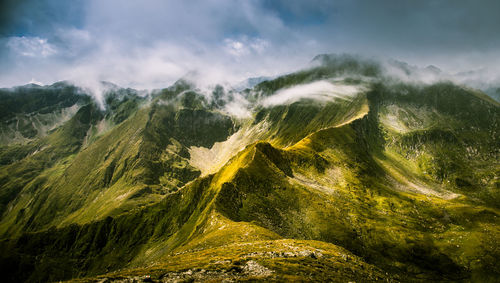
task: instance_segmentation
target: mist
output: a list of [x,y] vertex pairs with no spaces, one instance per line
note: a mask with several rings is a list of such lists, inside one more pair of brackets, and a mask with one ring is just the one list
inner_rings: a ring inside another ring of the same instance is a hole
[[267,106],[286,104],[290,104],[305,98],[320,101],[328,101],[336,98],[349,100],[356,94],[366,89],[360,86],[347,85],[320,80],[311,83],[298,85],[293,87],[284,89],[271,96],[267,97],[261,102],[263,106],[269,107]]
[[[0,27],[0,87],[9,87],[33,82],[49,84],[66,79],[89,89],[102,101],[98,81],[109,81],[124,87],[147,89],[167,87],[180,78],[196,73],[196,83],[206,88],[217,84],[235,85],[251,77],[267,76],[272,77],[307,67],[314,56],[321,53],[353,53],[380,58],[392,58],[422,68],[433,65],[457,80],[489,85],[499,83],[500,49],[500,21],[496,13],[500,8],[499,1],[487,0],[479,5],[472,1],[430,1],[426,3],[387,0],[379,1],[322,1],[238,1],[222,0],[200,1],[165,1],[153,0],[139,1],[97,0],[85,1],[27,0],[23,1],[2,1]],[[444,75],[423,71],[414,73],[406,79],[430,82]],[[387,71],[403,79],[408,75],[388,66]]]

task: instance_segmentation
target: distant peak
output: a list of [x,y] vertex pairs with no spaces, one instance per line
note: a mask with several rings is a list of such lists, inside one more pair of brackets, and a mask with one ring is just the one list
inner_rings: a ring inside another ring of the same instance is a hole
[[441,73],[442,71],[441,69],[433,65],[430,65],[425,68],[425,69],[434,73]]

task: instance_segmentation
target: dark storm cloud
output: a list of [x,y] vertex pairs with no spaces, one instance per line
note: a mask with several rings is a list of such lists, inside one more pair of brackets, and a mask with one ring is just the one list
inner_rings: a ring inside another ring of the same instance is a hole
[[83,0],[62,1],[58,0],[4,0],[0,2],[0,36],[23,35],[47,35],[53,31],[58,26],[71,26],[80,27],[82,23],[81,18],[84,12]]
[[[1,1],[0,38],[0,60],[4,67],[0,71],[0,86],[24,83],[32,79],[47,83],[64,79],[91,81],[102,79],[133,86],[156,87],[165,85],[193,70],[198,70],[206,81],[226,80],[233,82],[249,76],[274,75],[304,66],[317,53],[352,52],[376,56],[391,57],[422,65],[433,64],[452,71],[498,66],[500,58],[500,1],[492,0],[477,1],[455,0],[416,1],[404,0],[312,0],[308,1],[282,0],[233,1],[229,0],[184,1],[136,0],[125,1],[113,0],[66,1],[60,0],[32,0],[18,1]],[[489,72],[494,77],[498,72]]]
[[406,49],[410,52],[432,52],[467,51],[484,51],[494,49],[498,49],[500,41],[500,1],[491,0],[483,1],[452,0],[418,1],[386,0],[382,1],[345,1],[337,2],[335,17],[332,17],[331,25],[342,31],[346,42],[357,42],[372,43],[378,46],[389,47],[396,49]]

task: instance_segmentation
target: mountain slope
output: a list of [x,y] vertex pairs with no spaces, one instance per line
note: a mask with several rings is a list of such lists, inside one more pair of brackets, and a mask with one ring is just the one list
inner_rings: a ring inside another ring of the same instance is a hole
[[445,82],[432,85],[402,84],[380,76],[381,67],[372,62],[361,62],[351,58],[320,57],[321,66],[265,82],[243,92],[252,115],[248,117],[231,116],[224,103],[215,103],[189,83],[181,81],[138,102],[110,93],[106,111],[92,104],[82,107],[70,120],[50,134],[25,144],[12,144],[3,150],[1,171],[3,211],[0,227],[2,233],[0,265],[8,281],[51,281],[76,278],[81,281],[140,279],[149,274],[153,280],[229,280],[376,281],[494,281],[500,274],[496,259],[500,254],[497,244],[500,239],[499,202],[500,192],[498,188],[500,105],[477,91]]
[[[186,163],[189,155],[185,146],[198,145],[209,146],[216,141],[226,138],[233,130],[233,122],[229,117],[210,111],[186,108],[176,109],[167,105],[154,104],[138,110],[127,119],[79,151],[72,150],[68,160],[59,163],[37,164],[43,170],[35,180],[28,184],[20,183],[15,179],[4,185],[6,189],[24,184],[24,189],[17,193],[17,198],[10,202],[9,210],[4,216],[0,225],[3,229],[4,235],[17,235],[18,231],[35,231],[53,226],[60,226],[72,223],[83,223],[113,215],[157,201],[164,195],[199,176],[200,172]],[[24,163],[30,171],[30,164],[45,157],[52,147],[48,147],[6,167],[5,173],[19,177],[20,173],[9,171],[22,169]],[[48,137],[48,144],[58,149],[66,149],[69,145],[53,144],[51,140],[58,139],[57,132]],[[84,139],[88,139],[88,128],[82,128],[79,138],[80,146]],[[93,117],[92,125],[100,124],[99,117]],[[192,135],[204,137],[195,140]],[[75,129],[74,125],[68,124],[68,128]],[[23,181],[29,179],[23,175]],[[66,142],[70,139],[64,136]]]

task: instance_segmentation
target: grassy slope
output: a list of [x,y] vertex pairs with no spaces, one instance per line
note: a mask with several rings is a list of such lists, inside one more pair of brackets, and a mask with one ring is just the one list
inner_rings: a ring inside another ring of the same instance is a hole
[[[407,170],[418,177],[422,182],[433,183],[459,194],[463,194],[475,199],[479,199],[491,206],[498,208],[500,197],[497,178],[500,166],[500,127],[499,123],[500,115],[499,104],[490,100],[485,100],[475,92],[448,84],[440,84],[420,89],[406,87],[398,92],[408,92],[407,97],[399,95],[395,91],[383,90],[386,96],[381,106],[385,134],[388,141],[386,148],[388,155],[406,159],[402,164],[411,165]],[[400,124],[395,128],[391,123],[387,123],[389,116]]]
[[[42,141],[47,146],[42,150],[19,160],[2,168],[4,183],[5,204],[8,208],[4,215],[0,224],[0,231],[3,237],[18,236],[21,231],[37,231],[54,226],[60,227],[74,223],[81,224],[100,219],[109,215],[114,216],[159,201],[166,194],[170,193],[199,176],[200,172],[188,164],[189,155],[187,146],[211,146],[214,142],[226,139],[233,131],[233,121],[228,117],[211,111],[173,106],[154,102],[128,114],[129,118],[97,138],[90,136],[93,141],[81,147],[97,123],[98,117],[78,128],[71,122]],[[58,152],[48,156],[52,149],[70,151],[66,155]],[[119,105],[114,112],[120,116],[123,112]],[[75,145],[68,149],[67,143],[73,140]],[[25,170],[33,174],[28,176],[20,170]],[[82,129],[74,139],[76,129]],[[114,114],[110,119],[119,119]],[[59,159],[50,160],[52,155]],[[62,145],[59,140],[66,142]]]
[[0,145],[4,146],[15,143],[25,143],[47,135],[51,130],[69,120],[81,106],[90,103],[91,99],[87,96],[82,94],[77,87],[64,83],[57,83],[50,86],[27,85],[8,89],[0,89],[0,99],[2,102],[0,105]]
[[[285,109],[263,109],[257,116],[257,123],[265,119],[271,126],[267,141],[250,144],[215,174],[200,178],[178,191],[168,195],[160,202],[136,211],[79,226],[73,225],[40,233],[26,234],[18,239],[6,240],[1,244],[7,252],[1,263],[13,277],[25,275],[30,280],[67,278],[103,273],[125,267],[129,269],[104,275],[113,279],[151,274],[154,278],[213,280],[225,279],[332,280],[347,278],[362,281],[387,278],[386,271],[395,280],[494,280],[500,272],[494,261],[500,254],[495,244],[499,241],[498,209],[481,193],[447,181],[471,166],[483,164],[485,174],[497,169],[495,147],[499,107],[466,92],[444,86],[436,86],[444,89],[424,89],[416,99],[413,95],[398,97],[403,91],[390,92],[386,89],[378,88],[368,95],[371,111],[365,116],[360,115],[367,99],[358,100],[346,111],[333,105],[323,113],[309,103],[297,103]],[[445,133],[433,130],[423,121],[408,120],[415,108],[447,118]],[[409,113],[396,112],[397,118],[407,124],[404,131],[387,122],[386,116],[392,104],[404,109]],[[447,166],[429,161],[439,157],[457,159],[463,167]],[[498,191],[493,180],[485,178],[487,186],[477,185],[494,196]],[[479,153],[472,156],[462,154],[464,149],[472,144]],[[426,174],[429,163],[441,170],[444,174]],[[299,127],[304,120],[314,124],[316,130]],[[467,140],[457,143],[447,133]],[[486,119],[472,113],[488,113]],[[341,123],[355,117],[360,118],[347,124]],[[457,97],[438,96],[443,92]],[[469,183],[483,178],[467,178]],[[442,154],[444,148],[454,154]],[[331,120],[332,113],[341,118]],[[450,189],[458,196],[447,194]],[[448,120],[457,122],[449,126]],[[409,190],[413,183],[415,190]]]
[[[46,180],[47,176],[43,173],[45,169],[56,167],[65,164],[80,148],[90,126],[100,114],[94,105],[90,104],[81,108],[72,119],[45,138],[23,145],[18,146],[14,145],[6,149],[2,150],[2,158],[6,161],[0,172],[0,183],[2,187],[0,198],[1,203],[0,212],[5,213],[7,209],[7,205],[17,198],[23,190],[36,191]],[[13,209],[9,207],[8,213]],[[6,219],[2,217],[2,222]]]
[[[342,246],[391,273],[401,280],[456,280],[467,278],[478,280],[493,280],[498,272],[493,259],[500,254],[494,243],[499,240],[498,210],[483,202],[464,196],[451,199],[439,194],[451,188],[441,184],[438,179],[431,179],[412,171],[416,165],[414,161],[392,151],[389,141],[392,137],[387,135],[382,125],[378,124],[378,112],[372,111],[370,115],[347,125],[320,130],[283,151],[265,143],[258,143],[243,152],[218,174],[224,176],[230,172],[230,182],[217,181],[221,185],[216,204],[217,211],[235,223],[254,223],[286,238],[321,240]],[[236,242],[234,238],[225,238],[239,234],[231,229],[224,229],[217,234],[217,242],[213,243],[210,236],[192,242],[201,243],[202,247],[187,245],[184,249],[190,253],[182,256],[200,262],[196,267],[202,268],[205,257],[197,252],[200,248],[208,253],[221,244],[231,250],[225,243]],[[159,264],[156,268],[112,275],[118,276],[143,274],[158,269],[158,275],[169,271],[177,271],[174,276],[190,276],[177,272],[185,267],[167,268]],[[426,195],[406,190],[409,180],[414,181],[427,188]],[[373,93],[372,107],[377,110],[381,101],[378,94]],[[243,161],[248,165],[237,165],[238,171],[234,172],[235,165]],[[169,256],[164,259],[167,263],[175,257]],[[301,268],[295,267],[293,272],[300,273]],[[272,269],[272,265],[263,263],[265,267]],[[280,248],[270,245],[273,250]]]

